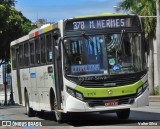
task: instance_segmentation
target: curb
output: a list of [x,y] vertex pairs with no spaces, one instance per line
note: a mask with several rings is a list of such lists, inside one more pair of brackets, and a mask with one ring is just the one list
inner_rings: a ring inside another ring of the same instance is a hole
[[149,96],[149,102],[160,102],[160,96],[159,95],[157,96]]

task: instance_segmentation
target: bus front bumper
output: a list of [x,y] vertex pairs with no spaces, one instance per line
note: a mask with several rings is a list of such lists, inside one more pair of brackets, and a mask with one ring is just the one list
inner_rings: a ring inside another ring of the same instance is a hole
[[136,98],[134,98],[134,102],[131,104],[124,104],[113,106],[98,106],[90,107],[88,103],[81,101],[69,95],[68,96],[66,100],[66,105],[65,103],[66,107],[65,105],[64,110],[65,114],[67,112],[99,112],[116,110],[130,108],[140,107],[144,106],[149,105],[149,98],[148,100],[149,94],[149,89],[147,88],[141,95]]

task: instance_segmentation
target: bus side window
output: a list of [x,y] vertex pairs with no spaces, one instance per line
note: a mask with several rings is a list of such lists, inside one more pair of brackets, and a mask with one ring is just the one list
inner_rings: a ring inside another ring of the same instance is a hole
[[38,37],[36,40],[35,38],[35,49],[36,57],[35,55],[36,60],[36,64],[40,64],[40,45]]
[[23,45],[20,45],[19,48],[19,63],[20,67],[23,67],[23,53],[24,49],[23,51]]
[[43,35],[40,39],[41,43],[40,42],[41,46],[41,62],[42,64],[46,63],[46,59],[45,52],[46,51],[45,48],[45,37]]
[[53,44],[51,38],[51,34],[50,34],[46,36],[46,40],[47,54],[47,62],[52,62],[53,58],[52,49],[53,51]]
[[28,42],[24,44],[24,66],[29,66],[29,55]]
[[30,65],[34,65],[34,58],[35,56],[34,51],[35,53],[34,48],[34,42],[32,40],[30,43]]
[[13,69],[17,68],[16,67],[16,54],[15,47],[14,47],[10,50],[12,50],[12,61]]

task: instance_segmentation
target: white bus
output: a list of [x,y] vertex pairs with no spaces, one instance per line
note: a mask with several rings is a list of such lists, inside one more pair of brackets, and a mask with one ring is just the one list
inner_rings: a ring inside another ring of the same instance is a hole
[[36,111],[54,111],[57,121],[61,122],[67,113],[74,112],[97,112],[112,111],[116,112],[119,119],[128,119],[130,112],[130,108],[148,105],[148,100],[149,90],[147,78],[147,67],[145,57],[145,47],[144,34],[138,15],[131,15],[111,14],[105,13],[105,14],[77,17],[60,21],[53,24],[48,24],[30,32],[29,34],[16,40],[11,43],[12,78],[12,82],[15,102],[25,106],[28,116],[33,116]]

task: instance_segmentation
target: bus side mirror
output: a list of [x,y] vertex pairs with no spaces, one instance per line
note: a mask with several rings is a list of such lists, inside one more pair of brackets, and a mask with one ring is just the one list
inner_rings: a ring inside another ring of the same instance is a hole
[[145,42],[145,52],[147,52],[148,54],[149,50],[149,46],[147,42]]
[[55,57],[57,60],[60,59],[60,52],[58,46],[55,46]]
[[145,37],[144,31],[142,35],[143,37],[142,36],[142,41],[144,44],[144,49],[146,53],[147,51],[147,55],[148,53],[149,49],[148,51],[149,45]]
[[64,40],[60,37],[59,37],[57,46],[55,46],[55,58],[58,60],[62,59],[61,58],[61,42]]

